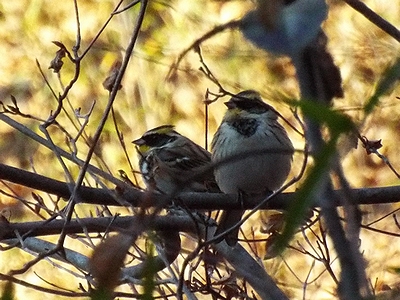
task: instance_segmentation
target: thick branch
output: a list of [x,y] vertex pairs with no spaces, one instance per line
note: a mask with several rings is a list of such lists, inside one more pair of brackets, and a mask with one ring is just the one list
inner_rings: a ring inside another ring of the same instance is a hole
[[[125,216],[123,217],[102,217],[94,218],[92,217],[80,219],[73,219],[66,226],[64,220],[40,221],[32,222],[14,223],[0,222],[0,240],[12,239],[16,237],[16,233],[20,236],[24,237],[29,236],[40,236],[55,235],[59,234],[61,229],[64,229],[67,234],[92,233],[122,231],[126,230],[134,223],[143,221],[144,216]],[[149,230],[178,232],[179,231],[196,233],[196,226],[192,218],[188,216],[148,216],[152,219],[149,223]]]
[[289,299],[277,285],[262,265],[251,257],[251,255],[239,244],[234,247],[230,247],[224,242],[213,245],[217,250],[234,268],[239,275],[249,282],[249,283],[257,292],[262,299],[281,300]]
[[[81,187],[80,192],[80,201],[83,203],[103,205],[113,205],[117,206],[128,205],[136,207],[146,205],[151,206],[166,200],[169,196],[145,192],[134,188],[110,190],[86,187]],[[67,199],[70,197],[70,191],[67,184],[63,182],[30,172],[2,164],[0,164],[0,179],[18,184],[58,196]],[[184,206],[190,209],[236,209],[240,208],[251,209],[260,203],[260,198],[250,198],[242,203],[238,203],[236,195],[229,195],[214,193],[181,193],[174,198]],[[395,203],[400,202],[400,186],[393,186],[389,187],[364,188],[352,190],[355,204],[372,204]],[[294,200],[294,193],[286,193],[278,195],[270,200],[262,209],[285,209]],[[335,190],[336,198],[340,197],[340,192]],[[333,204],[339,206],[339,202]]]

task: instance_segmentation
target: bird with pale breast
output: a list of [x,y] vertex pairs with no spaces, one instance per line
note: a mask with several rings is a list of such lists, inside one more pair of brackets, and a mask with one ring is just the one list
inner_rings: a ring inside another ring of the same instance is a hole
[[[278,123],[278,115],[273,107],[264,102],[258,92],[251,90],[246,90],[235,95],[225,104],[228,108],[213,138],[211,150],[212,154],[212,160],[215,165],[214,173],[216,181],[221,191],[227,194],[235,194],[241,197],[247,195],[257,195],[270,193],[280,188],[287,178],[291,168],[294,149],[286,131],[283,126]],[[221,234],[236,225],[241,220],[244,210],[225,210],[222,215],[215,235]],[[226,234],[225,239],[228,245],[233,246],[237,244],[239,227]]]

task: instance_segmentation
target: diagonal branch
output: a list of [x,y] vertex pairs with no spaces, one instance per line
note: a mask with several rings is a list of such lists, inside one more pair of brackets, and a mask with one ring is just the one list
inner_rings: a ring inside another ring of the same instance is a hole
[[364,3],[358,0],[344,0],[347,4],[360,13],[372,23],[374,24],[389,35],[395,39],[399,42],[400,42],[400,32],[397,28],[387,21],[378,15],[372,10]]

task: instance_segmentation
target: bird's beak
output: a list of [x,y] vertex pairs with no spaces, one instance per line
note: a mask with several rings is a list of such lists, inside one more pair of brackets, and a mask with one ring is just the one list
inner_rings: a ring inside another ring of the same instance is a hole
[[232,101],[231,100],[223,103],[227,106],[228,109],[232,109],[236,108],[236,104]]
[[137,139],[131,142],[134,144],[138,146],[141,146],[145,144],[145,143],[144,139],[140,138],[138,139]]

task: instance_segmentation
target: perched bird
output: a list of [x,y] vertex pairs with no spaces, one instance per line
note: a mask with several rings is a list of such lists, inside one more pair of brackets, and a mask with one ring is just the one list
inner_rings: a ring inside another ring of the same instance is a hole
[[[236,194],[240,197],[246,195],[266,194],[279,188],[284,183],[290,171],[294,149],[285,129],[277,122],[278,116],[274,108],[262,101],[260,94],[252,90],[246,90],[235,95],[225,104],[228,108],[218,129],[213,138],[212,145],[212,160],[216,165],[214,171],[216,181],[221,191],[228,194]],[[216,234],[220,234],[232,227],[240,221],[244,211],[240,210],[230,210],[223,212]],[[228,234],[225,239],[229,246],[234,246],[237,242],[239,228]]]
[[145,183],[148,189],[166,194],[172,194],[178,192],[202,192],[209,191],[216,186],[213,173],[211,166],[211,154],[203,148],[175,131],[173,125],[164,125],[152,129],[145,132],[141,138],[133,141],[136,146],[139,158],[139,166]]

